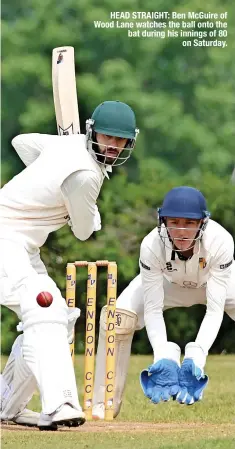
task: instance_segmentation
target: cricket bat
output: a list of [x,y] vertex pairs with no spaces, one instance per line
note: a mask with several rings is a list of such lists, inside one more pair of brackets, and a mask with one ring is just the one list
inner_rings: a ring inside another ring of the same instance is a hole
[[52,56],[52,79],[54,103],[57,126],[59,135],[66,135],[80,133],[80,125],[78,105],[76,83],[74,53],[74,48],[70,46],[63,47],[60,47],[53,49]]

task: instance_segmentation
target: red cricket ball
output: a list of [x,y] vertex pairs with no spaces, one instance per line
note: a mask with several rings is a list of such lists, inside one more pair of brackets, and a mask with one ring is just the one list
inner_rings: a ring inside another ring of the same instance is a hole
[[51,293],[44,291],[45,292],[41,292],[37,295],[36,300],[39,305],[39,306],[44,307],[48,307],[52,304],[53,300],[53,295],[52,297]]

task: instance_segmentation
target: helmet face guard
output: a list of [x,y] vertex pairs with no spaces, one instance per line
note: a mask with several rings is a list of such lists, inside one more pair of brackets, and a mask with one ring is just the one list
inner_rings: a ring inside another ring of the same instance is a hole
[[[135,146],[136,141],[139,131],[136,127],[135,131],[135,135],[133,139],[128,138],[126,146],[122,148],[118,147],[112,146],[112,148],[118,150],[118,155],[116,156],[107,155],[107,151],[109,147],[108,145],[98,144],[96,137],[96,132],[98,132],[94,130],[94,120],[88,119],[86,122],[86,131],[87,145],[88,149],[92,156],[96,159],[99,164],[105,165],[118,166],[124,164],[130,157]],[[99,148],[100,147],[106,148],[106,152],[102,153]],[[111,131],[110,134],[106,130],[106,135],[111,135]],[[126,138],[121,135],[117,137]],[[110,159],[114,160],[110,163]]]
[[[206,201],[201,192],[194,188],[183,186],[184,187],[173,188],[165,197],[162,208],[158,208],[158,231],[161,239],[166,246],[171,248],[168,242],[174,246],[174,250],[180,252],[184,250],[177,249],[177,241],[182,240],[182,237],[177,237],[172,240],[171,233],[172,230],[183,230],[187,236],[187,232],[195,230],[195,234],[194,238],[189,238],[183,237],[183,240],[193,242],[190,246],[183,251],[185,251],[192,249],[197,241],[200,241],[208,223],[211,214],[207,210]],[[182,218],[190,220],[201,220],[200,226],[195,228],[173,226],[169,227],[167,225],[167,218],[174,218],[178,219]]]
[[[174,251],[178,252],[182,252],[182,250],[177,248],[177,241],[181,241],[183,239],[179,237],[177,237],[171,238],[171,230],[184,230],[186,234],[188,231],[192,231],[195,230],[195,237],[193,238],[188,238],[184,237],[183,240],[188,241],[193,243],[185,250],[189,250],[193,248],[195,244],[195,242],[200,241],[202,237],[207,225],[209,220],[209,216],[207,216],[207,217],[203,219],[199,227],[197,228],[184,227],[172,226],[170,227],[166,225],[166,218],[171,218],[169,217],[159,217],[158,220],[158,231],[159,235],[165,246],[171,249],[173,244],[174,248]],[[169,240],[171,244],[171,247],[168,243]]]

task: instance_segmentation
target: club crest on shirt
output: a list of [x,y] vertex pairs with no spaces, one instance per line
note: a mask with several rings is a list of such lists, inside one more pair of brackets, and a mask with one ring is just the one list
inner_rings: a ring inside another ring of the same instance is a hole
[[199,258],[199,265],[201,269],[202,269],[206,268],[207,264],[206,259],[202,257],[203,258]]

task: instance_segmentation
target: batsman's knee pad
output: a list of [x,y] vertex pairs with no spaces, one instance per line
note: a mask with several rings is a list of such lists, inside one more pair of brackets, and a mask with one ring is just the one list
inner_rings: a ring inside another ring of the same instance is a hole
[[[68,340],[69,344],[72,343],[74,335],[76,321],[80,316],[81,312],[79,308],[72,308],[68,307],[67,309],[68,317]],[[23,330],[23,324],[24,323],[20,322],[19,323],[17,326],[17,330],[20,332],[24,331]]]
[[37,385],[35,378],[25,361],[22,354],[22,349],[23,335],[19,335],[14,343],[6,365],[1,376],[1,419],[11,419],[23,410],[32,397]]
[[[68,318],[67,305],[55,283],[48,275],[37,275],[31,276],[25,279],[24,283],[19,288],[21,312],[22,314],[23,329],[24,331],[29,327],[35,324],[46,323],[53,323],[65,325],[67,328],[68,322]],[[48,307],[41,307],[37,302],[37,296],[42,292],[49,292],[53,298],[52,304]]]

